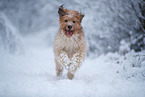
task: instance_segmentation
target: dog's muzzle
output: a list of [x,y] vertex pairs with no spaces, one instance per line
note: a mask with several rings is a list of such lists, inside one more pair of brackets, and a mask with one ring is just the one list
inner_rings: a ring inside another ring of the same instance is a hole
[[72,36],[73,32],[73,30],[72,30],[68,29],[70,30],[65,30],[66,35],[70,37]]

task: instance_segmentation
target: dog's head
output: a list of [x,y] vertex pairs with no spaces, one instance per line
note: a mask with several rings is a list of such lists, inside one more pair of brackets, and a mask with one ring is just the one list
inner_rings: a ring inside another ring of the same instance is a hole
[[84,16],[84,14],[77,12],[79,11],[72,10],[68,10],[63,8],[63,6],[62,4],[59,8],[58,12],[59,14],[59,21],[60,27],[63,31],[67,37],[71,37],[72,35],[76,33],[80,33],[82,29],[81,24],[81,22]]

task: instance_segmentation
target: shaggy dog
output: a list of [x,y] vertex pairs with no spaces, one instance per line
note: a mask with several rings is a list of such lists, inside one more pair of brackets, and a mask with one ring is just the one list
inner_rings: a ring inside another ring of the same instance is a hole
[[81,65],[85,58],[86,52],[86,41],[85,41],[83,29],[81,25],[81,22],[84,16],[84,14],[77,12],[79,11],[64,9],[62,4],[59,8],[58,12],[59,16],[59,23],[60,27],[58,32],[55,38],[54,45],[53,49],[54,49],[55,60],[56,66],[56,75],[59,76],[62,74],[64,68],[68,70],[67,76],[69,79],[73,79],[74,75],[76,71]]

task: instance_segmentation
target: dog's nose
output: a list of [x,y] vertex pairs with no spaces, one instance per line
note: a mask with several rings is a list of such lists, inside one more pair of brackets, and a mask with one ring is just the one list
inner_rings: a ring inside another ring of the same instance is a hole
[[71,29],[73,27],[70,25],[69,24],[68,29]]

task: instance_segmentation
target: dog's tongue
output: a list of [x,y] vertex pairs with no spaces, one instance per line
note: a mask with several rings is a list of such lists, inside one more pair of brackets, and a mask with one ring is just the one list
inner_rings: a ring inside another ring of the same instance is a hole
[[68,36],[71,36],[73,34],[71,30],[68,30],[67,33]]

